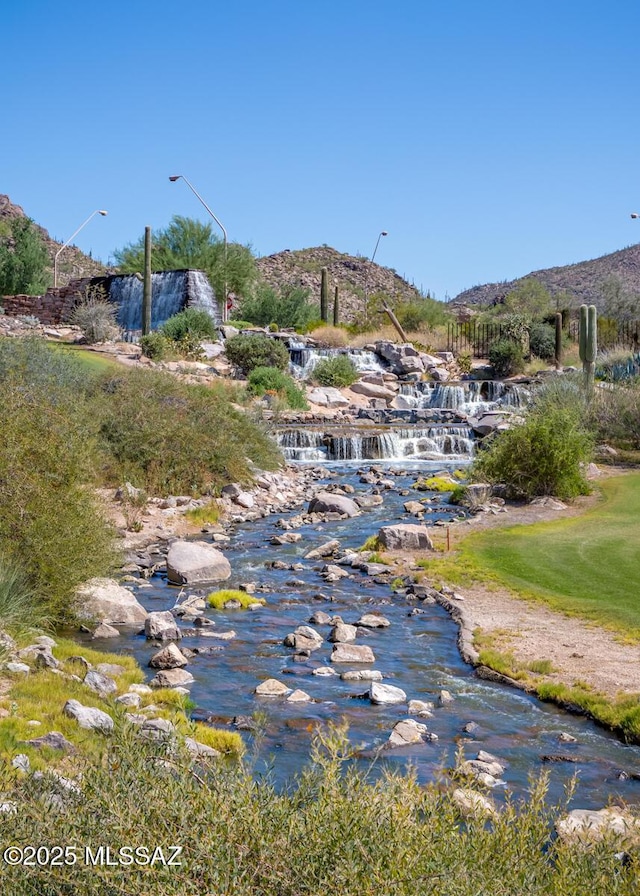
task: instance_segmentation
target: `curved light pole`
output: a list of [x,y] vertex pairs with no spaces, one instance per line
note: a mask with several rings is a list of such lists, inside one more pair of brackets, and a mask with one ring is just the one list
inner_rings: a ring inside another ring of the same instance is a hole
[[[368,284],[368,267],[365,267],[364,290],[364,312],[366,316],[367,308],[368,294],[367,290]],[[373,253],[371,257],[371,263],[373,263],[377,252],[381,237],[386,237],[389,233],[386,231],[381,231],[378,236]]]
[[105,216],[109,213],[105,210],[97,209],[84,221],[64,244],[63,244],[54,257],[54,289],[58,284],[58,259],[63,250],[68,246],[75,237],[97,213],[102,216]]
[[227,249],[228,241],[227,232],[224,226],[197,191],[186,177],[182,175],[169,176],[169,180],[172,182],[182,179],[195,195],[221,229],[223,234],[224,242],[224,266],[223,289],[222,316],[223,323],[227,320]]

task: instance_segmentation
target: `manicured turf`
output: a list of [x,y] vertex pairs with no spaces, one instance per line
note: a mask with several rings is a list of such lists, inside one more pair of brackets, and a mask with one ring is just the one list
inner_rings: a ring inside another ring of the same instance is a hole
[[589,618],[627,633],[634,638],[640,638],[640,473],[631,473],[601,483],[602,499],[592,510],[580,517],[477,534],[464,540],[462,551],[471,561],[515,589],[544,601],[557,609]]
[[96,352],[74,345],[62,344],[56,346],[59,350],[70,353],[94,372],[99,373],[111,373],[116,369],[124,369],[111,355]]

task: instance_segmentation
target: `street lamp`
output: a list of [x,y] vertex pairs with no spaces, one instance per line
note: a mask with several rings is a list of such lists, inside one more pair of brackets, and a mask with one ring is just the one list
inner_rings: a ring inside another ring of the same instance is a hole
[[58,284],[58,259],[63,250],[68,246],[75,237],[97,213],[102,216],[106,216],[108,213],[107,211],[98,209],[93,212],[77,229],[65,243],[63,244],[54,257],[54,289]]
[[[364,291],[364,311],[366,316],[368,296],[367,290],[368,282],[368,268],[369,267],[365,266]],[[375,258],[378,247],[381,237],[386,237],[389,233],[386,231],[381,231],[378,236],[373,253],[371,259],[371,263],[373,263]]]
[[196,196],[223,232],[224,242],[224,269],[223,290],[222,317],[223,323],[227,318],[227,247],[228,243],[227,232],[224,226],[186,177],[182,175],[169,176],[169,180],[172,182],[182,179]]

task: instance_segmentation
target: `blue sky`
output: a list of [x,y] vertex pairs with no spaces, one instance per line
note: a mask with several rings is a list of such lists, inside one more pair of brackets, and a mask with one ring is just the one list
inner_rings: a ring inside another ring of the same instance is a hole
[[379,231],[388,230],[375,258],[442,300],[478,283],[521,276],[532,270],[592,258],[640,241],[640,221],[631,221],[629,212],[640,209],[639,156],[640,5],[636,0],[604,1],[430,0],[351,0],[169,3],[164,0],[97,3],[23,0],[2,12],[3,82],[0,146],[0,189],[56,238],[65,241],[95,208],[108,209],[108,218],[95,217],[77,237],[76,245],[107,262],[115,249],[142,236],[146,224],[162,229],[174,214],[208,219],[207,213],[183,182],[169,183],[168,174],[185,174],[229,231],[229,239],[251,244],[258,255],[324,244],[352,254],[372,255]]

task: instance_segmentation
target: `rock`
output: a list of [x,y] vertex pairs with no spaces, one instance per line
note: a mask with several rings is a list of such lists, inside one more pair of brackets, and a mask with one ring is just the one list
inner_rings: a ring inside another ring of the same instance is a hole
[[67,701],[63,708],[63,713],[76,721],[81,728],[100,731],[105,734],[109,734],[113,731],[114,723],[112,717],[107,713],[96,708],[83,706],[79,701],[73,699]]
[[172,688],[192,683],[194,679],[192,675],[184,669],[175,668],[173,669],[159,670],[155,677],[150,682],[150,686],[158,688]]
[[433,546],[426,527],[418,524],[400,524],[381,527],[377,536],[381,546],[389,550],[407,551],[426,550],[433,550]]
[[224,581],[231,576],[231,568],[229,562],[221,552],[204,542],[177,541],[172,544],[167,555],[167,574],[169,582],[173,584],[192,584]]
[[11,766],[16,769],[26,773],[30,770],[30,762],[29,757],[25,754],[18,754],[11,760]]
[[438,701],[440,705],[446,705],[451,703],[454,701],[454,697],[450,693],[448,690],[444,689],[440,691]]
[[288,544],[296,543],[302,540],[302,536],[300,533],[288,532],[282,535],[271,536],[270,543],[277,546]]
[[478,759],[474,760],[468,760],[461,763],[458,768],[459,772],[465,775],[476,777],[480,774],[487,774],[497,779],[504,773],[504,766],[497,761],[487,762]]
[[434,704],[430,702],[418,700],[410,700],[408,706],[408,710],[411,715],[416,715],[427,718],[433,715]]
[[322,646],[322,641],[306,637],[300,634],[293,633],[286,635],[283,641],[283,644],[298,651],[312,652],[318,649]]
[[93,631],[92,639],[103,639],[119,637],[121,633],[114,626],[103,622]]
[[375,657],[371,648],[367,645],[357,645],[349,643],[335,643],[331,657],[331,662],[336,663],[371,663],[375,662]]
[[287,702],[310,702],[312,698],[307,693],[300,689],[295,689],[287,698]]
[[375,705],[388,705],[406,702],[407,697],[405,692],[400,688],[391,685],[387,685],[374,682],[370,685],[369,692],[369,699]]
[[327,640],[333,643],[350,642],[355,640],[357,635],[357,630],[355,626],[350,625],[343,623],[337,623],[332,629]]
[[207,745],[201,743],[190,737],[185,737],[184,743],[191,756],[196,759],[212,758],[220,758],[222,754],[217,750]]
[[171,643],[153,655],[149,661],[148,665],[152,668],[166,670],[166,669],[181,668],[188,665],[188,661],[176,645]]
[[353,517],[357,516],[360,511],[358,507],[354,501],[348,497],[334,494],[327,492],[320,492],[310,501],[308,509],[309,513],[337,513],[342,516]]
[[348,399],[337,389],[332,387],[318,387],[307,391],[307,400],[311,403],[318,405],[322,407],[333,408],[347,407],[350,403]]
[[407,719],[397,722],[394,726],[387,742],[389,747],[401,747],[422,742],[428,731],[426,726],[411,719]]
[[472,510],[476,510],[489,502],[492,494],[492,485],[485,483],[469,483],[453,494],[451,499],[451,503],[466,507]]
[[621,838],[627,844],[637,846],[640,842],[640,820],[636,818],[627,810],[619,806],[614,805],[598,810],[576,809],[571,811],[556,823],[556,828],[559,838],[565,842],[587,844],[600,841],[613,835]]
[[385,628],[390,626],[390,621],[382,615],[377,613],[367,613],[360,617],[356,624],[363,627],[370,628]]
[[332,555],[340,548],[340,542],[334,539],[324,543],[308,552],[304,558],[313,560],[318,559],[322,559]]
[[485,796],[470,789],[462,788],[458,788],[452,792],[451,797],[452,801],[458,808],[463,817],[468,818],[478,817],[485,818],[493,818],[497,816],[497,811],[493,803]]
[[37,749],[47,748],[58,750],[62,752],[72,754],[76,752],[75,746],[64,737],[60,732],[53,731],[39,737],[31,739],[25,742],[28,745]]
[[96,670],[103,675],[114,676],[118,676],[126,673],[126,668],[120,664],[110,663],[100,663],[96,665]]
[[143,624],[148,613],[131,592],[113,579],[103,578],[94,578],[77,590],[76,595],[79,606],[78,612],[81,617],[96,619],[109,625],[139,626]]
[[139,694],[135,693],[128,692],[116,698],[115,702],[121,705],[135,708],[139,708],[142,702],[142,698]]
[[35,667],[38,669],[45,669],[56,670],[60,668],[60,662],[54,657],[49,648],[45,648],[40,652],[36,653],[35,658]]
[[142,695],[147,695],[152,693],[152,690],[149,685],[145,684],[133,684],[129,686],[128,692],[132,693],[136,693]]
[[363,395],[367,397],[381,399],[386,402],[390,402],[396,397],[396,393],[392,390],[380,385],[361,380],[351,385],[350,388],[352,392]]
[[291,689],[281,682],[275,679],[267,679],[255,688],[255,694],[262,696],[284,696],[290,693]]
[[558,741],[566,743],[577,743],[577,738],[567,733],[563,732],[558,736]]
[[323,611],[317,611],[310,617],[309,621],[311,624],[318,625],[326,625],[331,624],[333,618]]
[[322,666],[313,670],[312,674],[315,676],[326,677],[337,677],[338,673],[330,667],[326,666]]
[[349,577],[349,572],[334,564],[326,564],[323,568],[321,572],[322,577],[329,581],[339,581],[340,579]]
[[55,639],[45,635],[35,637],[34,644],[42,648],[50,650],[57,646]]
[[428,507],[420,501],[411,500],[404,503],[403,506],[405,511],[414,515],[419,515],[423,514],[427,511]]
[[5,669],[9,672],[13,674],[28,675],[30,672],[30,668],[27,664],[18,662],[9,662],[5,665]]
[[151,719],[146,719],[142,724],[140,728],[141,735],[150,739],[161,740],[165,740],[171,737],[175,734],[175,726],[171,721],[161,718],[153,718]]
[[340,674],[341,680],[348,681],[381,681],[383,678],[382,672],[375,670],[352,670]]
[[375,494],[362,494],[360,495],[356,495],[354,499],[355,503],[362,509],[372,509],[383,504],[383,496]]
[[150,612],[145,620],[144,629],[147,639],[152,640],[180,640],[182,635],[174,617],[170,611]]
[[83,680],[84,684],[104,698],[109,696],[117,692],[118,687],[115,681],[111,678],[95,670],[89,670],[86,674]]

